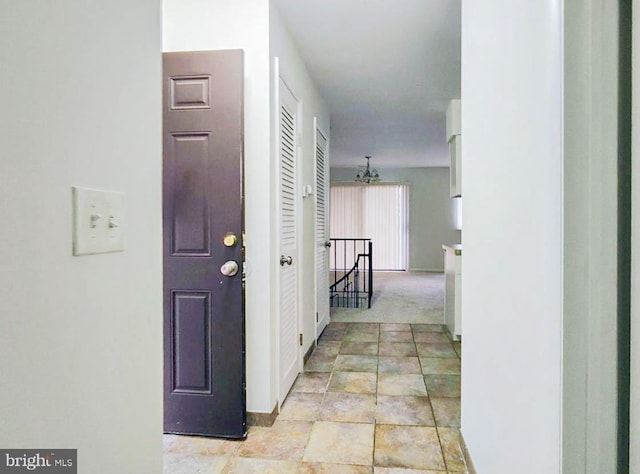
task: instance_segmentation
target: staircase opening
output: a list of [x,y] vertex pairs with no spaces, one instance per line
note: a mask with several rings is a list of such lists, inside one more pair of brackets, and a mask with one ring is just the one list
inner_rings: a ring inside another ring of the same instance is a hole
[[330,307],[363,308],[371,308],[373,291],[373,244],[370,238],[332,238],[330,260],[331,264],[330,281]]

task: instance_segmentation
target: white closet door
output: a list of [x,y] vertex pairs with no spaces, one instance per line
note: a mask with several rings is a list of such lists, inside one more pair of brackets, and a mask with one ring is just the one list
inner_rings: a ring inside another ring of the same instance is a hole
[[330,320],[329,297],[329,249],[325,246],[329,243],[328,220],[328,204],[327,141],[321,131],[316,128],[316,244],[316,290],[317,326],[316,335],[319,336]]
[[280,400],[281,404],[294,382],[299,371],[298,291],[298,245],[297,156],[298,152],[297,133],[297,101],[285,83],[280,79],[279,130],[279,204],[280,244],[280,312],[279,345]]

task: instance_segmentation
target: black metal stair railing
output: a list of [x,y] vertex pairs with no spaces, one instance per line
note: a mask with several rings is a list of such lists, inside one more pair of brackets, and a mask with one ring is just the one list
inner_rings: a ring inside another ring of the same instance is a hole
[[372,256],[373,252],[371,239],[357,238],[331,238],[330,265],[330,302],[332,307],[360,308],[366,306],[371,309],[373,290],[373,275]]

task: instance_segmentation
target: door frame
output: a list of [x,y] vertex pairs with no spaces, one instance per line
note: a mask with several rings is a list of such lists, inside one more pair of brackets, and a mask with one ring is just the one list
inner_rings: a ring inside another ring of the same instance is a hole
[[[322,135],[326,142],[325,159],[325,226],[327,238],[329,240],[330,230],[330,177],[329,154],[329,140],[326,133],[321,129],[317,115],[313,119],[314,143],[313,149],[314,151],[314,185],[318,185],[317,184],[317,161],[316,152],[318,143],[317,136],[318,132]],[[318,301],[319,298],[318,289],[317,243],[316,239],[317,223],[318,193],[317,186],[316,186],[314,202],[314,299],[314,312],[317,318],[319,308]],[[314,330],[315,340],[317,341],[321,333],[318,332],[319,320],[314,317]],[[331,322],[329,302],[329,311],[327,325]],[[329,281],[329,276],[327,273],[327,282]],[[325,297],[329,298],[328,293]],[[327,260],[329,259],[329,255],[327,255]],[[327,272],[329,266],[327,264]]]
[[[293,257],[297,263],[296,288],[298,295],[296,308],[297,316],[297,332],[301,335],[303,326],[302,314],[302,273],[301,269],[302,245],[301,233],[302,227],[302,197],[300,191],[300,185],[302,166],[302,157],[303,149],[302,145],[303,105],[296,95],[280,66],[280,57],[274,57],[273,64],[273,98],[274,141],[273,146],[274,158],[274,216],[280,216],[280,173],[279,169],[280,157],[280,81],[288,88],[297,103],[296,118],[296,181],[295,185],[296,197],[296,217],[295,221],[297,242],[296,253]],[[280,276],[279,254],[281,245],[279,218],[274,233],[274,265],[275,269],[274,288],[274,294],[279,296],[276,298],[275,327],[275,354],[276,393],[279,412],[285,399],[288,394],[281,394],[280,351],[281,347],[280,332],[281,325]],[[303,345],[297,344],[297,351],[298,373],[302,372],[304,363]]]
[[630,333],[630,375],[629,458],[629,464],[630,474],[640,474],[640,135],[640,129],[638,125],[640,118],[640,12],[638,2],[633,0],[631,33],[632,37],[631,53],[632,73],[631,84],[632,106],[631,115],[632,122],[631,129],[631,207],[632,211],[631,220],[631,270]]
[[626,250],[628,237],[624,215],[628,209],[623,161],[625,121],[620,99],[624,91],[624,71],[620,69],[623,52],[619,45],[624,26],[619,20],[618,11],[625,0],[571,0],[564,3],[564,89],[563,250],[562,419],[562,467],[565,471],[590,473],[615,472],[624,462],[627,417],[620,414],[629,390],[620,377],[629,360],[623,353],[625,343],[622,335],[628,320],[625,299],[628,278]]

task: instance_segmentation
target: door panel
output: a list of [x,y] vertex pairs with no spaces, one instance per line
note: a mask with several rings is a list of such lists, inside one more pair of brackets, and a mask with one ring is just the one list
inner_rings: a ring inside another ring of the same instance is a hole
[[211,372],[210,365],[212,351],[210,334],[211,308],[211,292],[181,291],[172,291],[172,298],[174,354],[172,371],[173,393],[211,393]]
[[316,128],[316,275],[317,323],[316,334],[318,338],[330,319],[329,290],[329,254],[327,245],[329,241],[328,222],[328,200],[327,141],[320,130]]
[[279,340],[280,402],[284,400],[299,372],[298,309],[298,237],[297,218],[298,214],[297,173],[298,142],[297,137],[297,101],[282,79],[280,85],[279,138],[279,189],[280,252],[281,256],[280,271],[280,336]]
[[172,256],[211,256],[210,237],[210,212],[211,204],[207,186],[207,178],[209,171],[210,133],[190,134],[171,133],[171,157],[181,157],[172,162],[174,174],[178,176],[190,176],[181,183],[185,187],[174,195],[174,211],[172,216],[173,224]]
[[[220,268],[226,261],[233,261],[242,269],[243,198],[242,175],[243,51],[164,53],[164,98],[163,219],[164,287],[164,432],[242,438],[246,436],[244,332],[244,301],[242,273],[223,275]],[[238,243],[228,247],[222,241],[229,232],[238,236]]]

